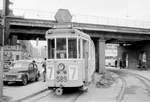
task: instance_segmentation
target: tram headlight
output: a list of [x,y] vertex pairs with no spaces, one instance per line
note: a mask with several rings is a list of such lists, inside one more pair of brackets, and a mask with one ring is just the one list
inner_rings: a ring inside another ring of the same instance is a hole
[[63,63],[60,63],[58,66],[59,71],[60,70],[64,70],[65,66]]

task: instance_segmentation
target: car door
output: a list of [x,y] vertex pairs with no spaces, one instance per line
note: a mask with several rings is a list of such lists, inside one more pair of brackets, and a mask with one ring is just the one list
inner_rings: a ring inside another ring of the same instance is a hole
[[34,64],[34,70],[33,68],[34,72],[33,71],[34,74],[34,78],[36,78],[38,73],[38,68],[36,64]]
[[34,77],[34,67],[33,63],[30,63],[29,66],[29,78],[31,81]]

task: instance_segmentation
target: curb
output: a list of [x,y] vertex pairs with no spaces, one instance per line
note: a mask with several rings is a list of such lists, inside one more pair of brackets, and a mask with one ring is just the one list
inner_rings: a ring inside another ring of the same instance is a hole
[[47,88],[45,89],[44,89],[40,91],[27,96],[17,100],[10,100],[7,102],[19,102],[24,101],[35,96],[44,92],[48,90],[48,88]]

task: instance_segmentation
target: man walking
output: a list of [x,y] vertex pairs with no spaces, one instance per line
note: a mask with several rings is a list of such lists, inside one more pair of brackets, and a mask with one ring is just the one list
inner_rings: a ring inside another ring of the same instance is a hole
[[42,66],[43,68],[43,80],[45,83],[46,79],[46,60],[48,59],[44,58],[44,61]]

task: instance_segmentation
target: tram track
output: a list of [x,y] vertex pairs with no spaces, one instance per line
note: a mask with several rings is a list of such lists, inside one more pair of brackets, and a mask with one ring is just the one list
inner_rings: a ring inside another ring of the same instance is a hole
[[122,77],[120,78],[119,78],[122,82],[122,84],[120,92],[119,92],[117,97],[116,98],[116,102],[121,102],[123,100],[124,96],[127,83],[125,79]]
[[141,75],[135,73],[129,72],[127,73],[129,73],[138,79],[143,83],[146,88],[146,90],[150,96],[150,79],[147,78]]
[[[109,68],[109,72],[110,71],[118,75],[120,75],[116,78],[120,79],[122,84],[121,83],[121,88],[117,96],[116,97],[116,102],[121,102],[123,100],[125,93],[126,88],[127,86],[127,82],[123,77],[121,74],[123,73],[121,72],[120,74],[120,71],[116,70],[110,70]],[[119,76],[120,76],[120,77],[119,78]]]
[[116,99],[116,102],[120,102],[123,101],[124,96],[128,94],[126,93],[130,91],[128,90],[130,85],[129,83],[129,85],[127,84],[128,78],[126,80],[126,76],[128,76],[128,75],[133,77],[138,80],[139,80],[141,85],[143,84],[145,88],[143,89],[145,89],[148,96],[150,96],[150,79],[147,78],[143,76],[136,73],[131,72],[124,70],[108,70],[115,73],[120,76],[118,77],[122,82],[122,84],[120,92],[119,91],[118,95]]

